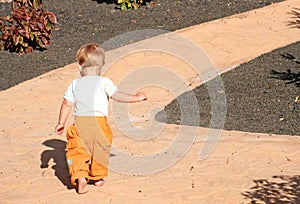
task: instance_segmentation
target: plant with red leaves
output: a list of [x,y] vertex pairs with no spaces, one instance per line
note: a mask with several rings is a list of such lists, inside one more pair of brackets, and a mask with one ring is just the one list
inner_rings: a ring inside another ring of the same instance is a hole
[[44,50],[50,43],[52,32],[54,26],[57,22],[55,14],[51,12],[46,11],[42,9],[43,0],[14,0],[11,2],[12,12],[11,11],[12,16],[8,16],[0,17],[0,50],[7,50],[11,52],[16,52],[19,54],[32,52],[34,50]]

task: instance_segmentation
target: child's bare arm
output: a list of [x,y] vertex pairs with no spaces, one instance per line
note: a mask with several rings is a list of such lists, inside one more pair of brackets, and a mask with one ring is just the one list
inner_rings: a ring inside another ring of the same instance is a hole
[[68,117],[73,105],[71,102],[65,99],[64,99],[61,105],[61,107],[59,117],[58,123],[55,128],[55,133],[59,135],[61,135],[63,132],[65,127],[65,123]]
[[143,92],[139,92],[133,95],[122,91],[117,91],[117,92],[113,94],[111,98],[116,101],[118,102],[129,103],[139,102],[142,101],[147,100],[147,97]]

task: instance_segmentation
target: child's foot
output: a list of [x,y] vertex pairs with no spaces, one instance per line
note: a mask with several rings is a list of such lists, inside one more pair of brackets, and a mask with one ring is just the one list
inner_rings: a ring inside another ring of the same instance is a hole
[[85,178],[79,178],[78,181],[78,188],[77,190],[78,194],[84,194],[88,192],[87,182]]
[[105,182],[103,179],[98,180],[94,181],[94,185],[98,187],[103,186]]

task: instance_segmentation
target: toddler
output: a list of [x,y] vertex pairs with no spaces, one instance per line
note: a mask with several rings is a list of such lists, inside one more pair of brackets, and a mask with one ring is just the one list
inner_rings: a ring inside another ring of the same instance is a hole
[[107,122],[108,110],[108,102],[111,97],[115,101],[128,103],[139,102],[148,99],[142,91],[132,95],[119,90],[109,78],[100,76],[101,70],[104,64],[104,51],[96,43],[90,43],[81,47],[77,52],[76,57],[81,77],[74,80],[68,87],[64,95],[63,101],[61,105],[58,122],[55,128],[56,134],[61,135],[65,128],[65,123],[73,106],[74,108],[74,122],[67,130],[67,146],[66,157],[72,184],[76,187],[78,193],[83,194],[88,192],[87,182],[92,181],[96,187],[104,185],[104,179],[108,174],[108,160],[110,153],[110,148],[112,141],[112,132]]

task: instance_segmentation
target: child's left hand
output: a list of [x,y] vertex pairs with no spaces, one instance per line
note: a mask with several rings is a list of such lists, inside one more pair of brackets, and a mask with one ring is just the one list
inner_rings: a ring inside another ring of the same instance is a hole
[[142,101],[147,100],[147,96],[142,92],[139,92],[134,95],[138,98],[138,101]]

